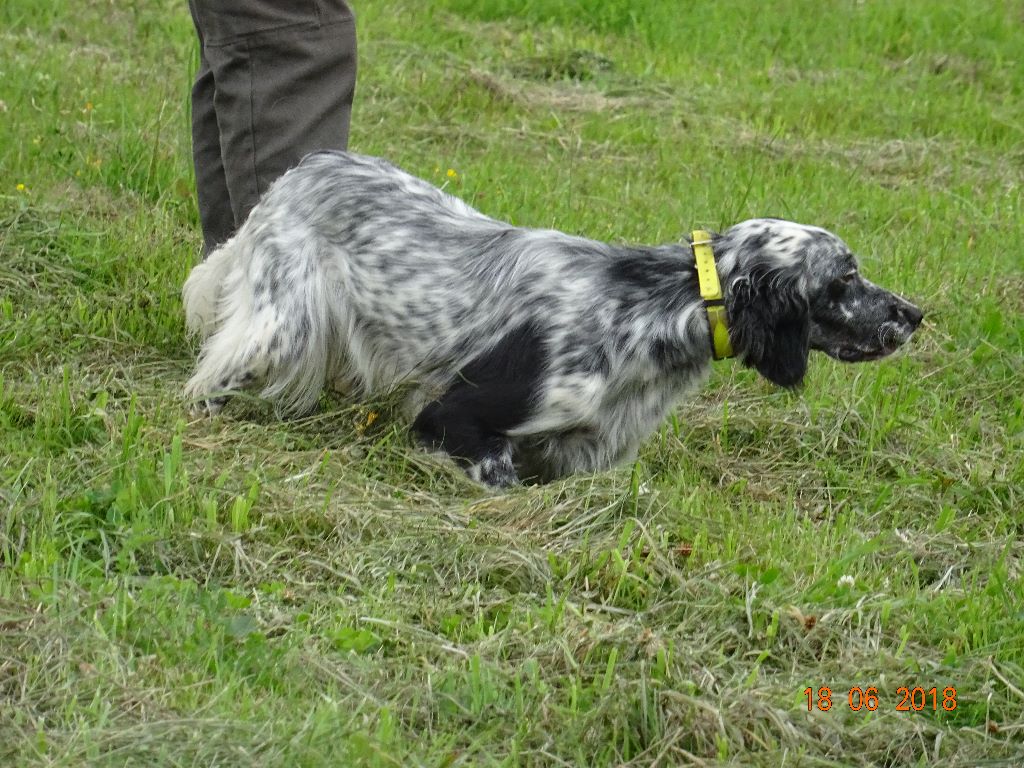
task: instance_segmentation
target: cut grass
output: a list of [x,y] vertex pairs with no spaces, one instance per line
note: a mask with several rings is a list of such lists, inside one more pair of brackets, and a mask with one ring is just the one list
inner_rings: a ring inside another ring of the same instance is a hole
[[[261,402],[238,402],[216,421],[186,422],[179,394],[195,352],[184,336],[178,290],[200,247],[189,164],[187,94],[196,48],[186,11],[168,0],[131,4],[7,1],[0,10],[0,404],[0,763],[7,765],[921,765],[1015,765],[1024,760],[1024,597],[1021,537],[1024,351],[1021,201],[1021,19],[1010,3],[773,1],[754,18],[747,3],[699,2],[686,14],[671,2],[509,0],[365,3],[360,8],[361,69],[352,148],[386,156],[500,218],[618,241],[669,242],[694,225],[720,227],[749,216],[780,215],[837,229],[861,255],[867,275],[920,301],[929,319],[905,354],[871,367],[814,360],[803,392],[787,395],[732,364],[718,366],[706,391],[680,408],[631,467],[492,496],[448,465],[415,450],[389,404],[326,400],[317,417],[279,424]],[[900,713],[898,686],[938,688],[939,707]],[[851,711],[846,694],[877,686],[878,711]],[[808,711],[805,689],[832,688],[833,709]],[[957,709],[942,710],[942,689],[956,687]]]

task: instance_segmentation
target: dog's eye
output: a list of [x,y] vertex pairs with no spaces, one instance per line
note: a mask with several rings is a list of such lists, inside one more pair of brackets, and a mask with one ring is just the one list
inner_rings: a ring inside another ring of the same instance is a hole
[[857,273],[853,272],[831,281],[828,287],[828,293],[833,300],[837,299],[843,296],[854,281]]

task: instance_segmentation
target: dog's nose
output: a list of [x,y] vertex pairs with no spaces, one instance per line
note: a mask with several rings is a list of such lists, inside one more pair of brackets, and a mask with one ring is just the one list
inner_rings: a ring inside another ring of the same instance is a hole
[[916,306],[904,300],[897,298],[895,302],[890,306],[890,316],[894,319],[908,324],[915,330],[923,320],[923,312]]

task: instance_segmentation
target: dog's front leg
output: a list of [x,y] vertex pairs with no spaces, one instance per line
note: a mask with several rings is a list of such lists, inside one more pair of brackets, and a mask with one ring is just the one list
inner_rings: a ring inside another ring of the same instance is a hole
[[427,405],[414,420],[413,431],[417,438],[428,447],[445,451],[463,466],[471,478],[488,486],[507,487],[518,483],[519,479],[512,460],[512,447],[508,438],[494,429],[480,408],[473,408],[474,399],[464,385],[456,385],[438,400]]
[[413,423],[414,432],[426,445],[442,449],[461,463],[473,479],[491,486],[503,487],[517,484],[519,479],[514,463],[510,431],[529,418],[545,367],[542,333],[533,323],[525,323],[509,331],[461,369],[448,389],[442,396],[424,408]]

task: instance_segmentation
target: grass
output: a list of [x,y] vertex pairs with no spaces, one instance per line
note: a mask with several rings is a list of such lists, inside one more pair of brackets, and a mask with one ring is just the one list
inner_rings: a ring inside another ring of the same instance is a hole
[[[1024,502],[1023,166],[1024,18],[1014,3],[901,0],[892,3],[794,0],[748,3],[598,0],[386,0],[358,4],[361,62],[352,148],[386,156],[500,218],[618,241],[671,242],[692,226],[721,227],[748,216],[779,215],[834,228],[861,254],[866,274],[922,303],[929,318],[906,353],[878,364],[853,367],[815,358],[803,392],[781,393],[732,363],[719,364],[706,391],[680,408],[630,467],[494,496],[414,448],[387,404],[327,400],[317,417],[279,424],[259,401],[238,404],[216,421],[188,421],[179,395],[196,351],[184,335],[178,291],[200,248],[188,144],[188,89],[197,54],[186,9],[172,0],[130,3],[9,0],[0,9],[0,547],[0,764],[15,766],[70,765],[744,765],[925,766],[1019,765],[1024,759],[1024,552],[1020,511]],[[897,712],[900,686],[938,689],[921,711]],[[878,688],[878,710],[850,709],[850,688]],[[807,705],[824,685],[833,691],[830,711]],[[956,687],[956,709],[942,710],[944,688]]]

